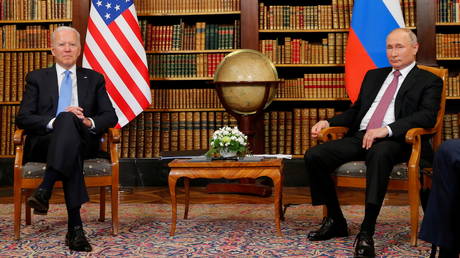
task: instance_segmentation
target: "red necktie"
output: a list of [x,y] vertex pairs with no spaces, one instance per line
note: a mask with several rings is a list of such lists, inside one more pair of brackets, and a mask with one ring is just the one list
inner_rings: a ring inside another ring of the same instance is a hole
[[380,101],[371,118],[368,123],[367,130],[369,129],[380,128],[382,125],[383,119],[392,100],[395,94],[398,84],[398,77],[402,74],[397,70],[393,72],[393,76],[394,76],[392,81],[386,90]]

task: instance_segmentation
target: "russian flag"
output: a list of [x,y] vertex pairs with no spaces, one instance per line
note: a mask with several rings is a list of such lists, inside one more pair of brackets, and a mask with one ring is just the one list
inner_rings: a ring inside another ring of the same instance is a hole
[[345,56],[345,85],[350,99],[354,103],[358,97],[362,81],[366,72],[371,69],[390,66],[386,56],[386,36],[393,30],[400,27],[405,27],[403,17],[399,0],[355,0],[351,24]]

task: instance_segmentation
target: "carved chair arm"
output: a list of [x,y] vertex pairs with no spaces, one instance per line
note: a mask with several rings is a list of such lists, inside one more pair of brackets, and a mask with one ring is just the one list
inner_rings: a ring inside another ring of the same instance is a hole
[[110,158],[113,166],[118,166],[119,158],[117,144],[120,143],[120,138],[121,132],[120,134],[120,129],[116,128],[109,128],[108,132],[109,140],[109,144]]
[[23,144],[24,134],[25,136],[25,131],[22,129],[16,129],[13,137],[14,145],[21,145]]
[[318,136],[318,140],[319,138],[322,142],[326,142],[331,140],[335,140],[341,137],[345,134],[346,134],[349,129],[350,128],[344,127],[329,127],[321,130]]
[[120,143],[120,129],[116,128],[109,128],[108,132],[109,134],[109,138],[111,142],[116,143]]
[[406,133],[406,137],[405,138],[406,142],[410,144],[414,144],[416,140],[416,137],[419,137],[423,135],[435,134],[437,132],[435,128],[426,129],[422,128],[412,128]]

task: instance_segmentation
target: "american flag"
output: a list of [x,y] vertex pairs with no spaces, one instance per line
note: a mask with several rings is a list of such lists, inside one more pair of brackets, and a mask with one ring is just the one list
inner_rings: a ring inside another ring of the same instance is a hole
[[133,0],[92,0],[83,56],[83,67],[87,67],[104,74],[106,82],[106,88],[114,106],[118,117],[118,127],[122,127],[127,124],[151,104],[150,82],[145,51],[141,35]]

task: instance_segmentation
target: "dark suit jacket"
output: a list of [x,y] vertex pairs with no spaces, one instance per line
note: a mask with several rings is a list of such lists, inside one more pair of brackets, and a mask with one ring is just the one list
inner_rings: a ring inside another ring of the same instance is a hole
[[[408,74],[400,88],[397,94],[395,102],[395,122],[389,124],[393,134],[390,138],[403,142],[406,134],[409,129],[418,127],[425,128],[431,128],[435,125],[437,114],[439,110],[442,90],[442,80],[437,76],[415,66]],[[361,121],[371,106],[379,91],[384,81],[393,68],[387,67],[368,71],[363,81],[358,99],[351,107],[343,113],[336,116],[329,120],[330,126],[345,126],[350,128],[347,135],[352,135],[358,131]],[[425,140],[422,146],[425,157],[430,156],[429,151],[428,142]]]
[[[47,125],[52,118],[56,116],[59,94],[56,68],[54,64],[52,67],[36,70],[27,74],[26,79],[26,86],[24,94],[16,120],[16,124],[19,128],[24,129],[28,135],[25,148],[26,155],[25,159],[31,158],[32,153],[38,151],[33,148],[40,142],[40,136],[45,136],[51,132],[47,129]],[[103,76],[93,70],[77,67],[76,71],[78,94],[78,100],[79,106],[83,108],[85,116],[92,118],[95,124],[94,134],[91,134],[90,145],[87,150],[94,154],[99,148],[98,140],[100,135],[109,128],[115,126],[118,120],[111,102],[105,88],[105,82]]]

